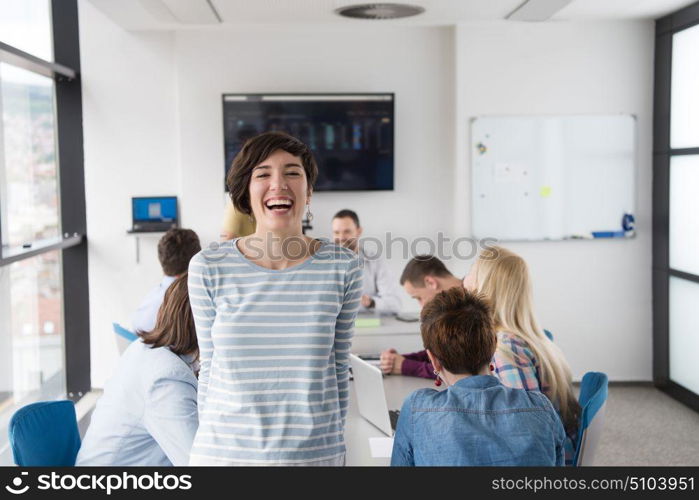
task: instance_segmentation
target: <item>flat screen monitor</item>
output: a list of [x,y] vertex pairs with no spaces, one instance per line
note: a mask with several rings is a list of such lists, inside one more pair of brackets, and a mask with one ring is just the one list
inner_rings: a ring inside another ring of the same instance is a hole
[[170,223],[177,222],[177,197],[167,196],[168,197],[136,197],[132,198],[132,216],[134,225],[141,223]]
[[225,156],[225,173],[230,167],[233,159],[247,139],[265,131],[284,131],[301,140],[310,147],[318,164],[319,174],[314,189],[319,191],[394,190],[394,95],[390,93],[376,94],[223,94],[223,105]]

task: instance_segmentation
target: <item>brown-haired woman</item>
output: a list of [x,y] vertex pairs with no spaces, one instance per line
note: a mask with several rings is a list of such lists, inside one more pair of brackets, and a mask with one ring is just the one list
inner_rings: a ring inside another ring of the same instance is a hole
[[108,466],[155,466],[186,465],[198,423],[196,400],[197,394],[197,372],[198,348],[193,318],[188,299],[187,272],[174,281],[165,294],[163,303],[159,310],[155,327],[152,331],[146,332],[125,351],[114,374],[107,384],[91,418],[91,422],[78,455],[76,465],[81,466],[101,465]]
[[235,209],[255,219],[255,233],[200,252],[189,262],[190,295],[201,353],[199,396],[200,425],[192,448],[190,465],[343,465],[345,456],[344,427],[349,401],[349,356],[354,322],[361,297],[362,271],[357,255],[348,249],[302,235],[303,214],[308,211],[317,169],[311,150],[299,140],[281,132],[266,132],[248,140],[234,160],[226,181]]
[[437,375],[446,384],[446,390],[420,389],[407,398],[400,413],[395,436],[391,464],[397,466],[551,466],[564,464],[564,428],[549,399],[538,391],[525,391],[504,386],[498,379],[490,374],[490,362],[496,349],[497,339],[489,305],[483,297],[457,287],[440,293],[423,308],[421,315],[421,332],[426,351]]

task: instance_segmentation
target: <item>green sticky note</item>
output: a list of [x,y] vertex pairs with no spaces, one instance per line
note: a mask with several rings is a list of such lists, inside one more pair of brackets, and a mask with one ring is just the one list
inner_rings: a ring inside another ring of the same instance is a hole
[[552,189],[550,186],[542,186],[539,191],[540,195],[542,198],[546,198],[550,197]]
[[355,327],[360,328],[368,328],[377,327],[381,326],[381,322],[379,318],[357,318],[355,321]]

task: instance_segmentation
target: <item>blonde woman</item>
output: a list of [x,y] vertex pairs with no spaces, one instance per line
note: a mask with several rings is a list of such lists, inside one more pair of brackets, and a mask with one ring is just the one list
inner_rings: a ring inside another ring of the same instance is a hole
[[508,387],[540,391],[549,398],[559,413],[568,437],[566,445],[566,463],[571,463],[578,426],[579,407],[572,388],[572,378],[570,369],[561,350],[546,336],[536,320],[533,310],[532,288],[527,264],[521,257],[503,247],[490,247],[480,255],[463,282],[465,288],[482,294],[492,303],[493,317],[498,339],[496,352],[493,358],[494,374]]

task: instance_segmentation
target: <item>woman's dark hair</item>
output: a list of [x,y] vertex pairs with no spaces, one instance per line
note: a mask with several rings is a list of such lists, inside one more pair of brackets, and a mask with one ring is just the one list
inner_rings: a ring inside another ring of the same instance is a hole
[[421,314],[421,333],[424,345],[444,366],[452,374],[476,374],[491,361],[497,347],[497,340],[489,305],[483,297],[466,291],[459,286],[438,294],[423,307]]
[[258,165],[276,151],[281,150],[300,158],[305,172],[309,190],[313,189],[318,173],[317,164],[311,151],[304,143],[288,134],[274,131],[262,133],[246,141],[241,149],[235,157],[226,178],[226,185],[233,204],[237,211],[248,215],[252,214],[249,195],[249,186],[253,168]]
[[138,332],[144,343],[156,347],[168,346],[173,353],[179,355],[193,354],[198,357],[199,352],[194,321],[189,301],[187,281],[188,272],[179,277],[168,287],[162,304],[158,311],[156,324],[153,330],[149,332]]

